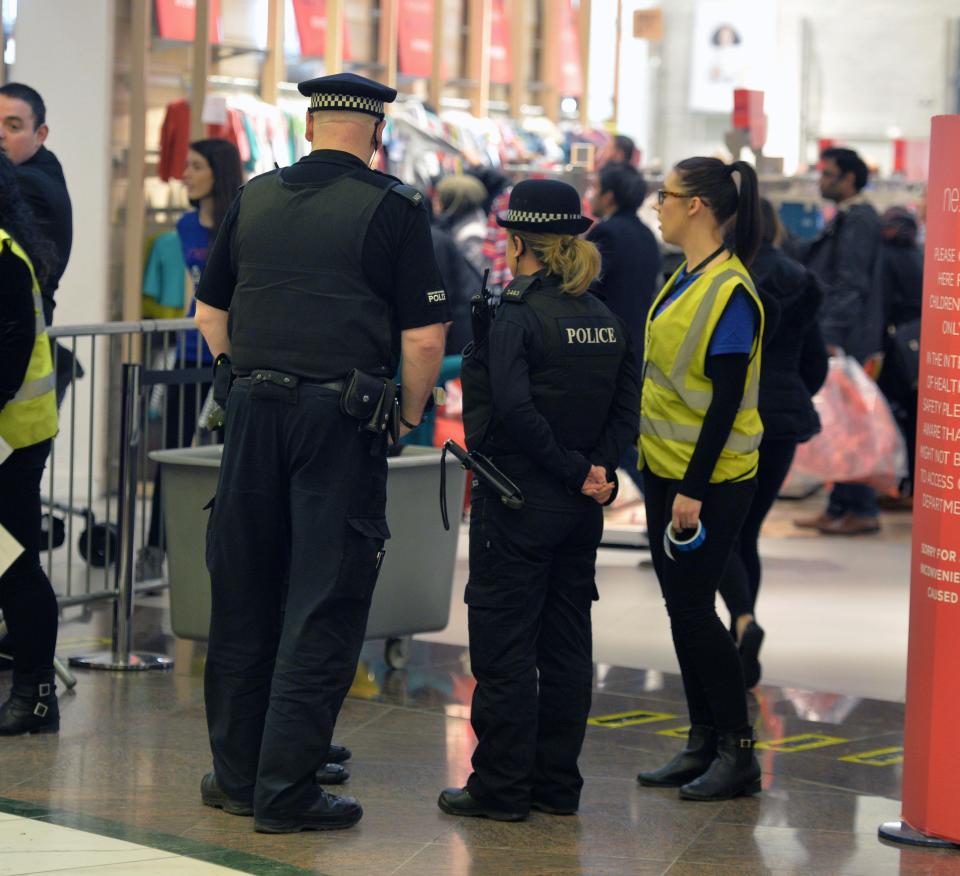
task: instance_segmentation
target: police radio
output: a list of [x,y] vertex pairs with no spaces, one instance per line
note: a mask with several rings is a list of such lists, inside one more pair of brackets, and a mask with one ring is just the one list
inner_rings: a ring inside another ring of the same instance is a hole
[[495,305],[487,285],[490,271],[488,267],[484,272],[479,292],[471,298],[470,309],[471,324],[474,346],[478,345],[485,341],[489,332],[495,310]]

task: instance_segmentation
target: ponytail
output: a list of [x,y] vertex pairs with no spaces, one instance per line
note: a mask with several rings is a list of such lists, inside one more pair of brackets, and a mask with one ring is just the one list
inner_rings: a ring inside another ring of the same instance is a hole
[[598,249],[593,243],[574,236],[545,233],[524,232],[517,234],[548,272],[561,278],[561,288],[566,293],[576,296],[584,293],[599,275],[601,266],[601,257]]
[[675,169],[683,181],[687,193],[701,198],[708,207],[721,227],[725,239],[732,239],[731,248],[744,264],[749,266],[759,248],[761,237],[761,223],[759,199],[759,182],[754,167],[743,161],[736,161],[728,165],[716,158],[695,157],[677,163]]
[[755,170],[751,165],[743,161],[736,161],[729,165],[732,180],[735,185],[739,178],[737,207],[734,216],[734,251],[747,267],[751,264],[759,248],[762,234],[759,195],[759,181]]

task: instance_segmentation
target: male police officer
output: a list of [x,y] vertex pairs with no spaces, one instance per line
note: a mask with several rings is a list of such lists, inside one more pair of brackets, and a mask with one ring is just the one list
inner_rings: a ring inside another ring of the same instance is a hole
[[206,679],[207,716],[215,771],[201,783],[202,801],[236,814],[254,814],[257,831],[280,832],[351,827],[363,814],[354,798],[329,796],[316,785],[315,772],[325,764],[335,720],[354,675],[385,540],[386,441],[376,409],[381,398],[386,405],[402,352],[401,435],[417,425],[440,368],[449,313],[433,252],[427,212],[417,191],[367,167],[381,144],[384,103],[395,100],[396,91],[354,74],[336,74],[301,83],[300,92],[311,98],[306,130],[314,151],[295,165],[251,179],[222,225],[198,290],[197,322],[215,356],[230,353],[235,377],[227,405],[225,445],[219,485],[209,527],[207,554],[213,601]]

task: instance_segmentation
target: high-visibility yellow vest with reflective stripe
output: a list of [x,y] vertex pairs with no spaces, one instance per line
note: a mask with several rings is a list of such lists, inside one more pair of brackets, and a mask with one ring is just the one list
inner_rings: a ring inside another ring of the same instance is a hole
[[763,329],[763,308],[747,269],[738,257],[734,257],[707,271],[654,319],[657,306],[671,294],[679,269],[660,292],[648,314],[641,403],[640,466],[663,478],[680,480],[684,477],[700,433],[706,411],[713,397],[713,384],[706,374],[706,358],[713,333],[736,288],[742,285],[754,301],[760,315],[759,329],[753,344],[743,398],[731,432],[711,477],[711,483],[745,480],[755,475],[763,429],[758,410],[759,383]]
[[15,450],[30,446],[57,435],[58,425],[54,373],[50,346],[43,313],[40,287],[31,262],[24,250],[16,243],[6,231],[0,228],[0,247],[9,248],[26,263],[31,275],[35,321],[35,337],[30,359],[22,385],[15,396],[0,411],[0,437]]

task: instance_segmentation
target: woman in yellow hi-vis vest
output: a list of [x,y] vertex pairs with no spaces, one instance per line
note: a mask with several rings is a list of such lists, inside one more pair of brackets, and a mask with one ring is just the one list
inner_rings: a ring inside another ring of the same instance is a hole
[[762,304],[746,267],[758,248],[760,238],[758,184],[754,169],[742,161],[728,165],[714,158],[693,158],[680,162],[667,177],[657,199],[663,240],[681,246],[686,260],[657,296],[648,315],[642,389],[640,455],[652,557],[665,600],[688,705],[691,727],[686,749],[662,768],[637,776],[643,786],[680,787],[680,797],[696,800],[719,800],[760,791],[760,769],[755,756],[741,665],[736,644],[714,609],[717,586],[753,497],[762,427],[757,408],[764,316]]
[[40,562],[40,483],[57,425],[55,378],[41,302],[40,282],[56,261],[52,246],[35,234],[35,221],[19,195],[11,162],[0,152],[0,526],[22,546],[23,552],[0,577],[0,603],[14,660],[13,691],[0,708],[0,736],[58,731],[59,715],[55,691],[53,661],[58,621],[57,600]]

